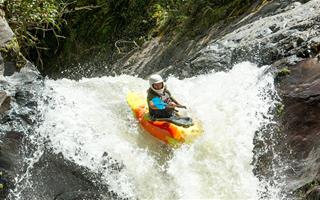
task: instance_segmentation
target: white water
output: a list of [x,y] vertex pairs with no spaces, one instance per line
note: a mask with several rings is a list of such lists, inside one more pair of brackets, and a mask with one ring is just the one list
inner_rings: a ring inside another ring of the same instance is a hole
[[[102,178],[104,183],[109,185],[110,189],[122,197],[146,199],[259,199],[259,192],[263,186],[252,173],[253,141],[254,134],[262,124],[268,123],[268,111],[274,103],[270,94],[274,92],[273,79],[272,75],[263,75],[265,68],[258,68],[250,63],[241,63],[228,72],[214,72],[204,75],[182,80],[171,77],[167,80],[167,85],[175,97],[188,107],[193,116],[202,122],[204,129],[204,134],[191,145],[172,150],[140,130],[125,100],[125,96],[129,90],[145,93],[148,87],[148,82],[142,79],[125,75],[114,77],[108,77],[85,79],[74,81],[65,79],[59,80],[46,80],[47,94],[54,97],[48,106],[43,105],[44,123],[40,126],[38,131],[41,137],[48,138],[56,153],[61,152],[64,156],[80,165],[86,166],[94,172],[101,172],[105,175]],[[112,165],[102,155],[106,151],[110,156],[125,166],[120,172],[103,167]]]

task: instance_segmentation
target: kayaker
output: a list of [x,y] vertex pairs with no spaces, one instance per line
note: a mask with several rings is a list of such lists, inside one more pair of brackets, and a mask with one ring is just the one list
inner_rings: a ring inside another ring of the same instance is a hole
[[149,81],[150,88],[148,90],[147,100],[148,104],[150,117],[154,120],[161,118],[170,118],[174,116],[176,116],[176,112],[175,108],[186,108],[186,106],[184,106],[179,103],[172,97],[170,92],[169,91],[166,87],[166,85],[161,76],[157,74],[155,74],[150,76]]

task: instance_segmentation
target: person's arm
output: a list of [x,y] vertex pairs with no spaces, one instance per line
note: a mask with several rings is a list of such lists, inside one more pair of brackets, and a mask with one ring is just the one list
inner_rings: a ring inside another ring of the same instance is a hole
[[184,106],[177,101],[174,97],[173,98],[171,94],[167,89],[168,94],[170,95],[170,99],[173,101],[175,105],[171,105],[169,104],[172,108],[176,107],[181,108],[186,108],[186,106]]
[[171,99],[175,104],[180,105],[181,105],[174,97],[170,96]]
[[172,108],[176,107],[181,108],[185,108],[186,110],[186,106],[180,104],[177,100],[172,97],[170,97],[174,104],[170,104],[168,105],[172,107]]

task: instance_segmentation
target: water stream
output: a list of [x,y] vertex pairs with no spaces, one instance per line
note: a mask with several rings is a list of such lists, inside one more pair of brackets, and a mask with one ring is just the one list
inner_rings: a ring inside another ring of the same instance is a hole
[[[53,148],[55,153],[61,153],[66,158],[82,166],[88,167],[92,172],[103,174],[100,181],[107,186],[121,198],[156,199],[258,199],[265,185],[254,176],[252,163],[253,138],[256,131],[262,126],[270,122],[269,110],[274,106],[273,93],[274,93],[273,76],[265,72],[267,67],[259,68],[253,64],[246,62],[234,66],[229,72],[211,72],[207,74],[181,80],[172,76],[168,78],[167,85],[175,97],[188,107],[188,112],[192,117],[201,121],[204,128],[204,134],[190,145],[184,145],[176,150],[168,147],[141,130],[126,103],[125,97],[129,90],[145,93],[148,88],[148,82],[140,78],[124,75],[113,77],[107,77],[84,79],[77,81],[66,79],[45,81],[45,94],[52,97],[46,105],[39,102],[43,115],[43,122],[37,130],[39,137],[50,142],[45,143]],[[114,165],[115,161],[123,166],[119,171],[110,166]],[[106,159],[106,153],[114,159]]]

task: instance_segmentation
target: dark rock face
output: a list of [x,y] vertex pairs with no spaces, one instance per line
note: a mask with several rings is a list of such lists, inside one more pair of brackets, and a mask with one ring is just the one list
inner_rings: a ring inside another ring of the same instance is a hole
[[284,131],[288,136],[288,142],[291,148],[293,149],[294,157],[298,159],[305,159],[309,154],[311,150],[319,145],[320,133],[320,64],[318,58],[313,58],[301,62],[294,66],[290,67],[290,75],[284,78],[281,82],[279,89],[281,95],[285,106],[285,111],[283,115],[283,122]]
[[[280,96],[281,96],[284,107],[280,122],[281,128],[281,142],[278,141],[277,146],[277,151],[281,154],[282,164],[282,169],[276,169],[279,170],[278,177],[280,174],[286,178],[282,180],[285,184],[284,188],[287,191],[300,191],[297,193],[303,193],[309,189],[308,183],[318,180],[320,163],[319,159],[320,135],[320,62],[318,57],[303,60],[295,65],[288,67],[289,73],[278,80],[278,91]],[[307,195],[308,199],[314,199],[318,190],[315,190]]]
[[5,76],[10,76],[14,74],[14,72],[18,71],[16,64],[17,63],[13,61],[9,61],[5,63],[5,66],[3,74]]
[[4,134],[0,134],[0,171],[2,172],[1,181],[3,184],[3,189],[0,189],[0,199],[4,199],[9,194],[9,190],[14,188],[14,178],[16,177],[17,169],[18,166],[21,166],[21,160],[19,157],[19,153],[21,145],[22,138],[22,134],[18,132],[11,131]]
[[87,169],[79,166],[65,159],[60,154],[56,155],[49,150],[45,150],[38,162],[33,167],[26,181],[32,184],[32,186],[25,186],[22,182],[19,187],[24,187],[21,196],[25,199],[45,199],[70,200],[77,199],[75,200],[86,199],[115,199],[115,195],[109,192],[107,186],[99,185],[99,176],[91,172]]

